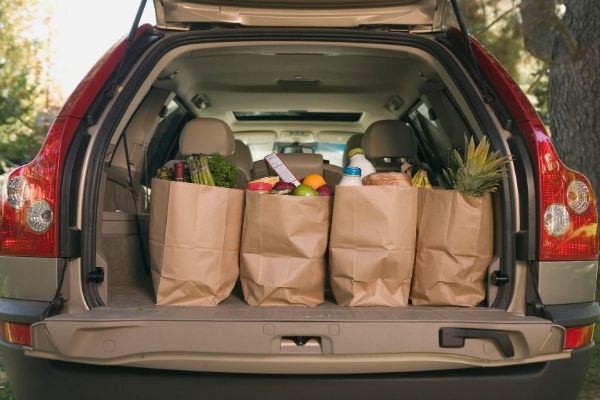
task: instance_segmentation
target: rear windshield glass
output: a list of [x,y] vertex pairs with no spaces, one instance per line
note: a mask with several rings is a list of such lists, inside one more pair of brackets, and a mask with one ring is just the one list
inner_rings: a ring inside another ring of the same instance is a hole
[[249,147],[253,161],[261,160],[267,155],[273,152],[288,154],[294,153],[313,154],[321,154],[323,158],[333,165],[342,166],[342,162],[344,149],[348,140],[355,133],[345,132],[296,132],[285,131],[278,134],[273,131],[269,132],[265,131],[234,132],[235,138],[243,142]]

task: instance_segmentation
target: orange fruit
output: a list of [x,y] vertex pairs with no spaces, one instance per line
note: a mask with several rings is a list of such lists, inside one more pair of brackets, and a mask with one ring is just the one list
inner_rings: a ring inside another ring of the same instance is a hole
[[310,187],[315,190],[322,186],[326,184],[326,182],[322,176],[318,174],[309,174],[303,179],[302,184],[303,184]]

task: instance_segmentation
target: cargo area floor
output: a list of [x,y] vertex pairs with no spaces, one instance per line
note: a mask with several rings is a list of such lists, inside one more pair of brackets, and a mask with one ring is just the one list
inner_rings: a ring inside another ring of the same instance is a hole
[[508,313],[503,310],[484,307],[473,308],[412,306],[396,308],[384,307],[350,307],[337,305],[328,295],[324,303],[316,307],[291,306],[271,307],[257,307],[247,305],[237,291],[217,306],[155,306],[151,285],[143,290],[136,288],[115,287],[111,289],[109,305],[75,315],[65,315],[60,318],[97,318],[101,320],[139,319],[229,321],[362,321],[367,322],[416,321],[483,322],[501,322],[512,323],[531,320],[518,314]]

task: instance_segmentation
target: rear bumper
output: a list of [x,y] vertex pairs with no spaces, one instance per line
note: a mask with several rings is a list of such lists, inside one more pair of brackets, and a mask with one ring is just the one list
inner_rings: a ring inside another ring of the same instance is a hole
[[246,398],[266,400],[283,398],[293,400],[342,398],[363,400],[375,395],[379,399],[396,399],[400,398],[425,400],[442,398],[468,400],[540,399],[551,400],[575,400],[579,391],[592,356],[592,346],[573,352],[569,359],[509,367],[484,368],[416,373],[373,374],[369,375],[294,375],[260,375],[199,373],[135,368],[98,366],[38,359],[25,356],[21,348],[1,343],[0,350],[13,390],[19,400],[38,399],[124,399],[139,398],[148,399],[185,398],[232,399]]

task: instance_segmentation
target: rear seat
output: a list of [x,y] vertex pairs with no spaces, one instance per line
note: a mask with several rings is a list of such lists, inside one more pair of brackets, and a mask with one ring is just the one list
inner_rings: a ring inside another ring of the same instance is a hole
[[[212,118],[197,118],[187,122],[181,134],[179,142],[179,154],[184,157],[196,154],[207,154],[218,153],[227,158],[231,157],[234,153],[235,147],[235,141],[234,136],[229,126],[221,120]],[[237,162],[232,160],[238,168],[238,185],[245,186],[245,182],[239,182],[246,180],[246,173]]]
[[[323,163],[323,158],[321,154],[306,154],[292,153],[290,154],[277,154],[280,158],[297,178],[301,179],[307,175],[315,173],[323,176],[325,180],[330,186],[334,186],[338,184],[342,177],[342,169],[337,166]],[[253,163],[252,175],[254,179],[275,175],[275,172],[270,169],[264,160],[258,160]]]

